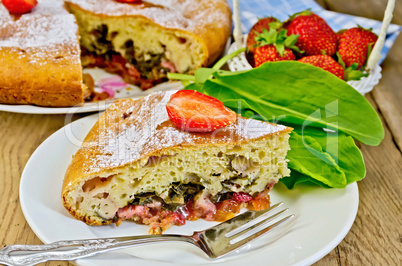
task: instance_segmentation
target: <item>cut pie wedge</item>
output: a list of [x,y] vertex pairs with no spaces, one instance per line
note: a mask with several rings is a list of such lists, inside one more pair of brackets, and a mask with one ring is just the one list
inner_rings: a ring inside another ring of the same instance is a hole
[[287,166],[286,154],[289,149],[288,139],[291,128],[238,116],[233,124],[208,133],[194,133],[182,131],[173,125],[168,116],[165,106],[174,92],[158,92],[137,100],[128,99],[118,100],[108,108],[89,132],[81,147],[74,156],[65,176],[62,192],[63,206],[76,218],[90,225],[118,224],[123,220],[133,220],[139,223],[150,225],[150,234],[159,234],[173,225],[183,225],[186,220],[195,220],[201,218],[208,220],[221,221],[231,218],[243,207],[258,210],[267,208],[269,204],[268,192],[281,177],[290,175]]

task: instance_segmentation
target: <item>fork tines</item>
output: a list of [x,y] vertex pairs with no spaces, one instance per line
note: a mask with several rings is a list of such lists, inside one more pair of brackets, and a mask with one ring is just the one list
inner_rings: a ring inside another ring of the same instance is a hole
[[259,217],[270,212],[283,204],[282,201],[265,210],[259,211],[248,211],[218,225],[206,230],[201,233],[200,238],[208,248],[210,257],[215,258],[219,257],[237,249],[251,241],[259,237],[283,223],[293,218],[293,214],[279,220],[273,223],[269,224],[289,209],[287,208],[275,213],[272,215],[256,223],[252,223]]

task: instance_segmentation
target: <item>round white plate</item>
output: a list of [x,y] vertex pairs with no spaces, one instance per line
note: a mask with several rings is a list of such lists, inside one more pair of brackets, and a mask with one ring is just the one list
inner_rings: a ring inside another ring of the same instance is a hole
[[[272,203],[283,201],[285,206],[290,209],[288,213],[292,213],[296,216],[291,223],[277,231],[289,230],[285,235],[278,239],[274,231],[252,242],[235,253],[218,260],[210,260],[197,248],[184,243],[162,243],[147,245],[99,255],[95,257],[82,259],[76,262],[80,265],[175,265],[179,264],[192,265],[212,264],[225,265],[307,265],[315,262],[327,254],[337,246],[349,231],[354,221],[358,207],[358,190],[356,182],[343,189],[327,189],[310,186],[300,186],[293,190],[286,189],[282,184],[278,183],[270,194]],[[130,222],[124,222],[118,227],[113,225],[94,227],[74,219],[63,207],[61,201],[61,191],[64,174],[71,160],[72,156],[79,148],[82,141],[98,118],[100,114],[94,114],[71,123],[56,132],[40,145],[30,158],[22,174],[20,186],[20,203],[26,219],[34,232],[45,243],[61,240],[123,236],[147,234],[148,227]],[[180,227],[173,227],[164,233],[190,234],[195,230],[202,230],[210,227],[216,223],[199,220]]]
[[92,112],[97,112],[105,110],[115,99],[124,98],[139,98],[147,95],[155,91],[176,90],[183,88],[182,82],[166,82],[159,84],[148,90],[143,91],[138,87],[124,83],[120,77],[116,75],[108,73],[101,69],[96,68],[92,69],[84,69],[83,72],[91,75],[95,82],[96,90],[101,91],[107,89],[115,95],[106,101],[92,102],[86,102],[83,106],[67,107],[46,107],[31,105],[16,105],[0,104],[0,111],[4,111],[17,113],[40,114],[68,114]]

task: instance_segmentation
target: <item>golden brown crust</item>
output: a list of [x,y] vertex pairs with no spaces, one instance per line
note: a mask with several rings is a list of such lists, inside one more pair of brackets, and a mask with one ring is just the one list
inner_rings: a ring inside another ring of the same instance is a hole
[[[38,5],[33,11],[18,18],[11,16],[0,4],[0,103],[13,104],[31,104],[57,107],[82,105],[84,101],[83,97],[82,70],[80,59],[80,51],[78,37],[78,30],[73,16],[68,14],[59,0],[41,0]],[[184,31],[199,39],[201,44],[205,47],[204,62],[199,66],[206,66],[215,61],[223,50],[231,30],[231,12],[226,0],[210,0],[196,1],[190,0],[162,1],[154,0],[138,5],[122,4],[112,0],[87,0],[83,1],[71,0],[70,5],[83,3],[87,5],[93,3],[94,7],[93,12],[100,16],[142,16],[159,27],[173,31]],[[106,5],[118,8],[116,10],[105,8]],[[167,6],[166,2],[173,3],[173,6]],[[138,14],[129,15],[131,11]],[[64,31],[68,28],[68,32],[63,35]],[[65,39],[66,35],[70,39]]]
[[287,127],[245,118],[239,116],[236,123],[210,133],[192,133],[180,131],[169,120],[166,110],[166,104],[174,92],[158,92],[137,100],[129,99],[116,100],[101,116],[86,136],[81,147],[74,156],[66,172],[62,189],[62,202],[66,209],[76,218],[90,225],[102,225],[116,222],[111,219],[103,219],[99,216],[92,216],[74,205],[77,199],[71,197],[83,183],[96,177],[112,177],[128,165],[135,168],[135,164],[147,159],[152,156],[160,156],[169,154],[169,150],[178,149],[196,149],[200,147],[208,148],[221,145],[237,145],[251,141],[285,135],[293,129]]
[[113,0],[69,0],[65,3],[72,9],[80,9],[100,17],[138,17],[145,18],[151,23],[166,30],[189,33],[199,40],[205,46],[206,50],[203,67],[209,65],[215,61],[223,51],[232,28],[231,11],[229,6],[226,0],[204,0],[200,1],[188,0],[176,0],[170,1],[158,0],[144,1],[139,4],[131,4],[119,3]]
[[[47,54],[47,58],[36,58],[33,63],[30,55],[35,53],[33,49],[23,50],[16,48],[4,48],[0,50],[1,79],[0,80],[0,103],[15,104],[33,104],[43,106],[53,106],[58,107],[79,105],[83,105],[83,91],[81,81],[81,77],[82,69],[80,64],[72,64],[68,55],[69,49],[64,48],[56,55],[51,53]],[[28,55],[21,58],[21,53]]]
[[98,175],[103,176],[111,175],[117,169],[146,157],[163,155],[164,151],[176,147],[183,147],[190,148],[195,146],[234,145],[290,132],[292,128],[245,118],[238,116],[236,123],[210,133],[192,133],[181,131],[170,122],[166,112],[165,106],[172,92],[158,92],[137,100],[129,99],[116,100],[97,121],[86,137],[81,147],[74,156],[70,165],[67,170],[63,184],[63,196],[76,186],[75,185],[90,176]]
[[78,28],[73,15],[69,14],[60,1],[41,0],[36,8],[29,13],[18,17],[14,17],[8,14],[4,7],[0,4],[0,103],[13,104],[32,104],[44,106],[66,106],[83,105],[83,99],[82,66],[81,68]]

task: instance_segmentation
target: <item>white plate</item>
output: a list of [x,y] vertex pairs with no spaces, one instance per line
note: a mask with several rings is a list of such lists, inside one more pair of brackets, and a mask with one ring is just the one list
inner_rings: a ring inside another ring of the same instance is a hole
[[[138,87],[124,83],[119,76],[111,74],[99,68],[92,69],[84,69],[83,73],[89,73],[94,80],[95,84],[97,90],[102,91],[102,87],[109,87],[109,90],[115,93],[114,97],[105,101],[83,103],[85,104],[83,106],[71,107],[44,107],[32,105],[16,105],[0,104],[0,111],[4,111],[17,113],[40,114],[68,114],[92,112],[97,112],[105,110],[115,99],[122,98],[138,98],[149,94],[156,91],[175,90],[181,89],[184,86],[179,82],[165,82],[157,85],[149,90],[143,91]],[[107,83],[110,78],[114,79],[114,83],[118,82],[124,84],[117,86],[111,86]]]
[[[227,265],[307,265],[316,262],[336,247],[349,231],[354,221],[358,207],[358,189],[355,182],[344,189],[326,189],[317,187],[301,186],[293,190],[288,190],[281,184],[277,184],[271,193],[271,199],[273,203],[283,201],[290,210],[296,217],[290,227],[290,231],[280,239],[272,242],[274,235],[268,234],[253,242],[236,253],[214,261],[210,260],[194,247],[187,244],[173,243],[160,243],[122,250],[117,252],[103,254],[95,257],[78,260],[79,265],[175,265],[179,264],[192,265],[210,264]],[[101,114],[95,114],[76,121],[59,130],[42,143],[30,158],[22,174],[20,186],[20,203],[26,219],[32,229],[41,240],[46,243],[61,240],[106,237],[147,234],[148,227],[130,222],[124,222],[118,227],[112,225],[96,227],[88,226],[82,222],[74,219],[63,207],[61,201],[61,191],[64,174],[73,155],[78,149],[81,142]],[[165,233],[191,234],[194,230],[201,230],[211,226],[215,223],[199,220],[180,227],[173,227]]]

